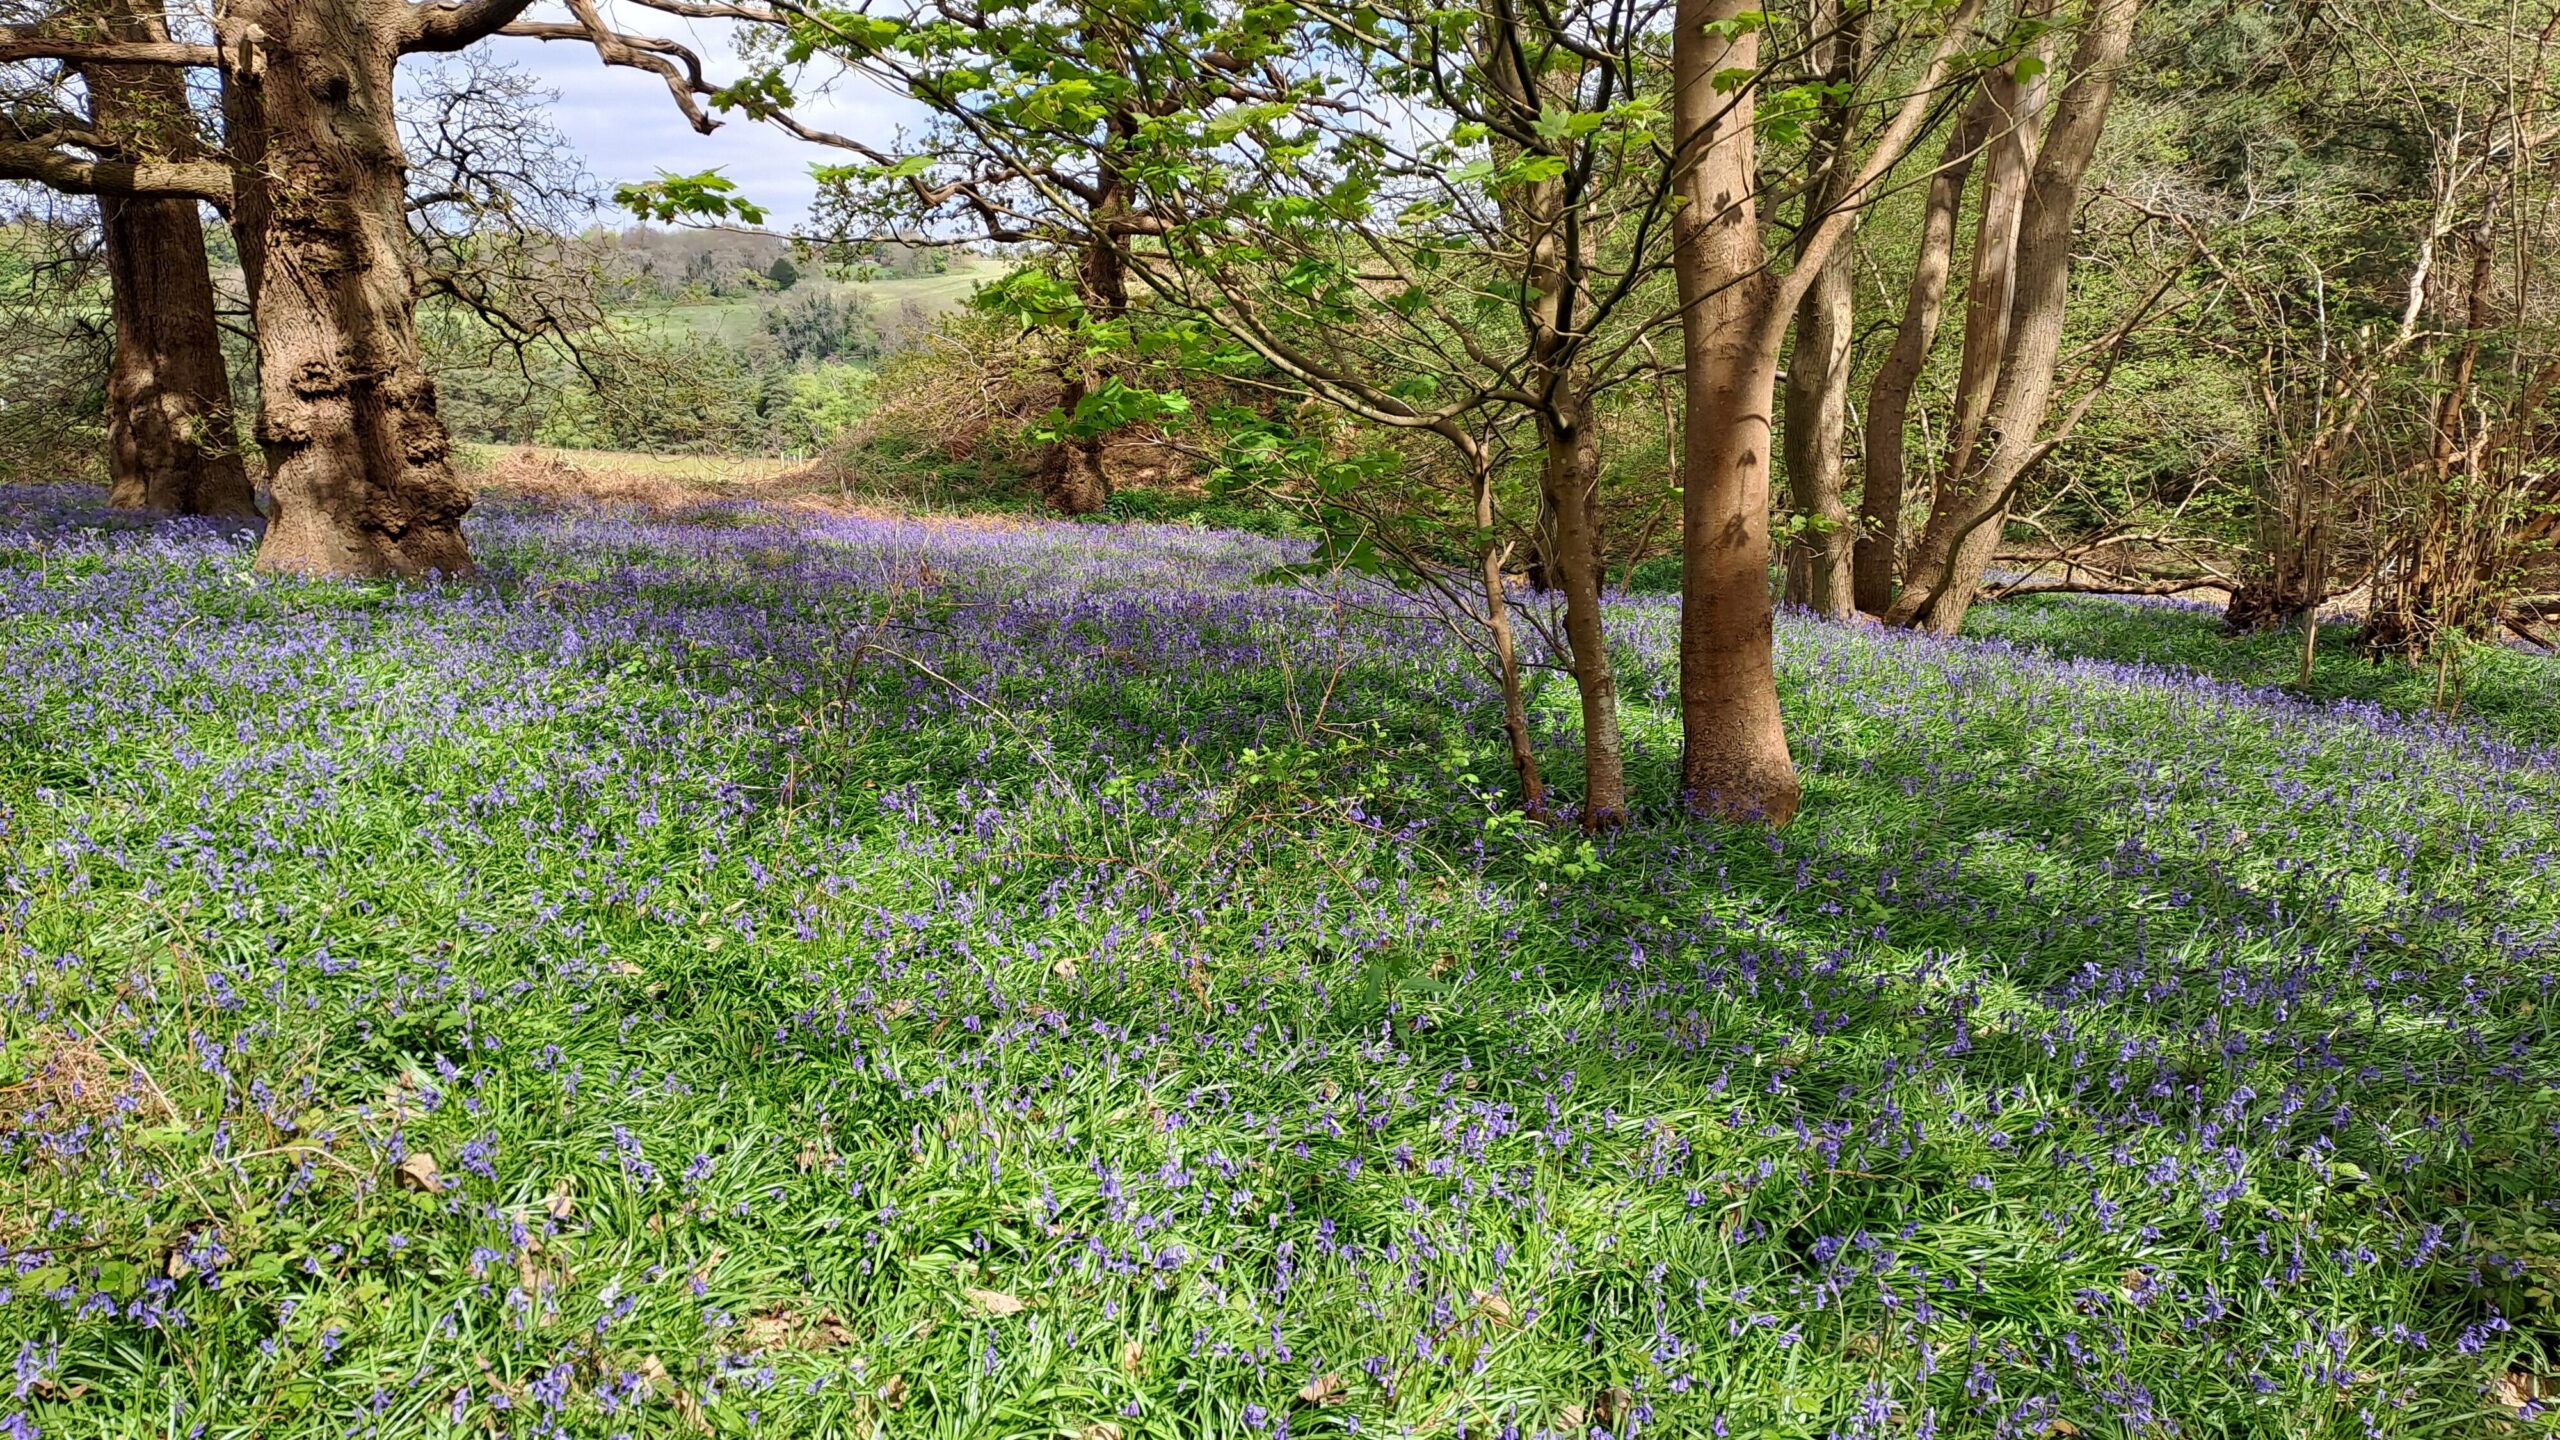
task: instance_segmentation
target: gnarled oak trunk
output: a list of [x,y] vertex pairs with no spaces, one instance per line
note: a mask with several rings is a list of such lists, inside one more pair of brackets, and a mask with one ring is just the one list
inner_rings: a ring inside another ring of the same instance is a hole
[[464,574],[473,568],[460,525],[472,495],[454,475],[432,383],[422,366],[414,319],[414,286],[404,212],[405,161],[393,119],[393,78],[409,6],[361,0],[232,0],[220,26],[226,115],[239,178],[234,218],[255,313],[262,382],[258,435],[268,467],[275,508],[256,564],[263,570],[335,576]]

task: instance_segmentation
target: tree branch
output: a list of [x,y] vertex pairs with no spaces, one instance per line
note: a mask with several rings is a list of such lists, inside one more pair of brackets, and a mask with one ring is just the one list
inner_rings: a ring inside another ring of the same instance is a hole
[[530,0],[424,0],[410,6],[401,51],[406,53],[462,50],[501,31],[532,6]]
[[214,46],[161,41],[133,41],[45,38],[20,27],[0,27],[0,64],[34,60],[55,60],[77,64],[152,65],[187,67],[213,67],[219,63],[219,54]]
[[16,142],[0,142],[0,179],[34,181],[64,193],[132,197],[191,197],[228,208],[234,196],[230,166],[209,160],[83,160],[43,146]]

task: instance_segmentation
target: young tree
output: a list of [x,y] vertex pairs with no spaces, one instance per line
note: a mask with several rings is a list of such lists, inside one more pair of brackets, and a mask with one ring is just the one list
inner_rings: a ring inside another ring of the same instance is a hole
[[[1786,598],[1828,618],[1843,619],[1854,613],[1853,551],[1857,533],[1845,500],[1844,471],[1848,392],[1852,359],[1856,246],[1846,236],[1835,242],[1797,304],[1784,391],[1783,430],[1784,460],[1798,533],[1788,551]],[[1861,110],[1849,102],[1867,56],[1869,8],[1863,1],[1815,0],[1808,8],[1810,82],[1821,95],[1807,150],[1806,212],[1818,216],[1844,207],[1857,160],[1853,130]],[[1795,238],[1799,251],[1821,233],[1816,225],[1801,225]]]
[[[921,8],[832,42],[942,117],[917,156],[867,173],[868,198],[846,210],[889,215],[907,233],[975,218],[977,232],[1048,241],[1073,261],[1073,287],[1009,286],[1025,318],[1070,318],[1068,352],[1090,367],[1097,351],[1150,344],[1137,324],[1177,322],[1218,336],[1253,372],[1229,380],[1316,401],[1380,429],[1441,437],[1477,529],[1478,622],[1491,633],[1524,790],[1534,794],[1503,579],[1497,463],[1515,425],[1535,434],[1537,491],[1555,532],[1539,549],[1563,599],[1562,627],[1546,636],[1575,677],[1583,720],[1584,823],[1613,827],[1628,810],[1614,677],[1603,616],[1597,500],[1601,395],[1627,374],[1643,329],[1664,319],[1651,279],[1664,263],[1669,195],[1651,145],[1661,111],[1651,87],[1658,13],[1645,6],[1574,5],[1525,14],[1501,0],[1466,16],[1389,4],[1341,16],[1318,10],[1112,12],[1007,6]],[[1137,400],[1125,382],[1101,390],[1069,376],[1060,424],[1070,438],[1122,417]],[[1334,496],[1327,508],[1366,527],[1369,546],[1396,545],[1368,497]],[[1397,127],[1351,94],[1443,116],[1446,129]],[[1147,314],[1132,315],[1133,278]]]

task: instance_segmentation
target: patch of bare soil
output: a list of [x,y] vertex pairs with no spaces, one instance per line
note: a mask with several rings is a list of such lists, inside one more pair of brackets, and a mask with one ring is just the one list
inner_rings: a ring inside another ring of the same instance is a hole
[[556,505],[626,507],[672,516],[712,504],[748,501],[777,510],[825,518],[892,519],[983,528],[1006,528],[1021,522],[1002,515],[955,516],[922,514],[849,498],[818,464],[787,468],[770,465],[705,466],[698,471],[642,469],[615,463],[615,456],[600,453],[594,461],[571,460],[562,452],[520,447],[499,457],[475,478],[484,492]]

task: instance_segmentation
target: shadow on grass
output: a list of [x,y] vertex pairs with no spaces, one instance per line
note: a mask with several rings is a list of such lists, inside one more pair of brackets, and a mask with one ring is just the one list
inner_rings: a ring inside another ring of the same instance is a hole
[[[2369,658],[2358,645],[2353,626],[2328,625],[2321,632],[2311,686],[2296,691],[2301,640],[2299,630],[2234,636],[2223,632],[2218,609],[2190,603],[2077,596],[2036,596],[1977,606],[1968,614],[1967,635],[2004,640],[2064,657],[2179,666],[2238,683],[2284,689],[2317,700],[2358,700],[2416,714],[2434,708],[2439,677],[2436,668]],[[2455,678],[2460,692],[2456,715],[2477,718],[2520,740],[2542,744],[2560,743],[2560,659],[2511,646],[2478,646],[2465,652]]]

